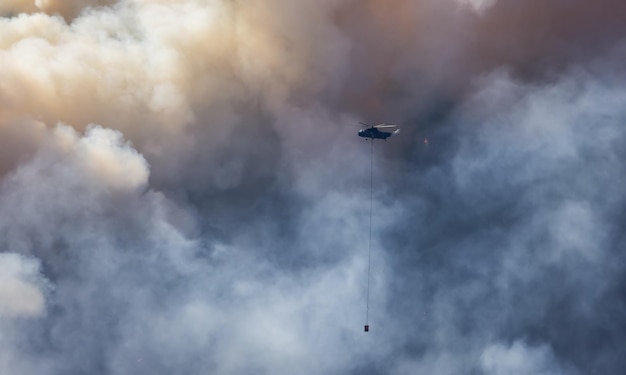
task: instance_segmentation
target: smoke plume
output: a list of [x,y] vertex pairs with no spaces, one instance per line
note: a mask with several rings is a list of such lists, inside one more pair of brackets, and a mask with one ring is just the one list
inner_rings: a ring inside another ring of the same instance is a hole
[[[622,1],[498,0],[307,1],[93,0],[51,1],[13,0],[0,3],[0,374],[332,374],[617,374],[625,367],[626,307],[624,253],[626,137],[625,32],[626,5]],[[367,277],[370,230],[370,144],[355,136],[359,121],[400,124],[401,134],[373,145],[373,204],[370,281]],[[368,288],[370,333],[363,333]]]

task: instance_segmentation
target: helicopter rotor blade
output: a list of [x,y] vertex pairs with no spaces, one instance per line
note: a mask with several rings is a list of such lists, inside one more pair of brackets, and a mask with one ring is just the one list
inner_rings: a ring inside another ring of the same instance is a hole
[[397,125],[385,124],[378,124],[380,125],[375,125],[374,128],[388,128],[397,127]]
[[362,125],[363,126],[370,127],[373,125],[366,124],[368,123],[360,122],[358,123]]

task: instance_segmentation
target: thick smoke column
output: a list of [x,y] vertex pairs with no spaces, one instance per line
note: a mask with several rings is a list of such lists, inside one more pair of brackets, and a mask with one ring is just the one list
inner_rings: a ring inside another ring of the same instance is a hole
[[[618,373],[626,366],[623,231],[626,94],[623,69],[626,6],[616,0],[594,2],[546,0],[292,1],[34,1],[12,0],[0,5],[0,374],[252,373],[481,374],[559,374]],[[363,335],[369,196],[369,145],[359,140],[347,125],[362,121],[385,121],[403,124],[401,136],[376,145],[371,332]]]

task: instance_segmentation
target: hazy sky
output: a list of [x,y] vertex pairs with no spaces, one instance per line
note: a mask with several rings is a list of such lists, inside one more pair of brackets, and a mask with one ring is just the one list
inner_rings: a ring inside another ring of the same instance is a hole
[[[626,366],[626,173],[626,3],[622,0],[300,0],[6,0],[0,2],[0,373],[23,375],[108,374],[400,374],[561,375],[620,374]],[[364,333],[369,228],[370,144],[356,135],[358,121],[396,123],[402,126],[400,135],[375,144],[370,333]]]

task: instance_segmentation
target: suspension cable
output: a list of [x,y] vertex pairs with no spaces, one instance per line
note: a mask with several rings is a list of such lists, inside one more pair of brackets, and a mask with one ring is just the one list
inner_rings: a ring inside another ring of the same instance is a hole
[[367,332],[369,331],[369,309],[370,287],[370,278],[371,262],[372,240],[372,227],[373,205],[373,168],[374,146],[374,140],[373,138],[369,141],[371,142],[370,173],[370,201],[369,224],[369,243],[368,258],[367,281],[366,310],[366,323],[364,327],[364,331]]

